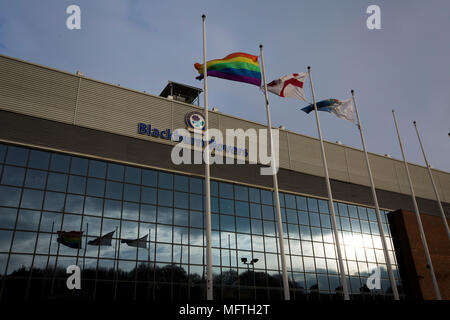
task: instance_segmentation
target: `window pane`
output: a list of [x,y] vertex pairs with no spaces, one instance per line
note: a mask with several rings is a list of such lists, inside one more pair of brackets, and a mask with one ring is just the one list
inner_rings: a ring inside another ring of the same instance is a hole
[[65,192],[67,187],[67,182],[68,176],[65,174],[56,173],[50,172],[48,176],[47,187],[48,190]]
[[259,189],[251,188],[249,190],[250,196],[250,200],[251,202],[260,203],[260,193]]
[[62,172],[67,173],[69,169],[70,161],[70,157],[65,155],[57,154],[52,154],[50,168],[51,171]]
[[244,186],[235,185],[235,199],[237,200],[248,201],[248,188]]
[[4,166],[3,174],[2,178],[1,183],[6,185],[21,186],[22,186],[24,182],[25,172],[25,168],[14,167],[10,166]]
[[87,194],[92,196],[103,197],[104,197],[105,187],[105,180],[103,180],[92,178],[88,178],[87,190]]
[[140,198],[140,187],[137,185],[125,184],[124,189],[124,200],[131,201],[139,202]]
[[234,232],[235,230],[235,220],[233,216],[221,215],[220,219],[221,225],[221,230]]
[[42,151],[35,150],[31,150],[30,155],[30,159],[28,165],[28,167],[32,168],[39,169],[47,170],[49,165],[50,157],[50,153]]
[[190,209],[197,210],[203,210],[202,196],[200,195],[190,194]]
[[72,157],[70,173],[79,175],[83,175],[85,176],[87,175],[88,161],[87,159]]
[[155,188],[147,187],[142,187],[141,197],[141,201],[144,203],[147,203],[156,204],[157,192]]
[[78,194],[84,194],[85,192],[86,178],[83,177],[70,175],[69,178],[68,192]]
[[27,162],[28,158],[28,149],[17,147],[9,146],[8,148],[6,160],[5,163],[10,164],[21,166],[25,166]]
[[173,189],[173,174],[163,172],[159,172],[159,179],[158,186],[162,188],[171,189]]
[[202,194],[203,185],[203,181],[202,179],[194,178],[191,177],[190,180],[190,192],[193,193]]
[[189,186],[188,181],[188,177],[180,175],[174,175],[174,189],[178,191],[181,191],[188,192],[188,188]]
[[178,208],[188,209],[189,208],[188,201],[188,193],[182,192],[174,192],[174,206]]
[[124,175],[124,167],[121,165],[110,163],[108,165],[108,170],[107,179],[112,180],[123,181]]
[[123,184],[118,182],[107,181],[106,186],[106,197],[109,198],[120,200],[122,199],[123,188]]
[[133,167],[128,167],[128,165],[125,169],[125,182],[136,184],[140,184],[141,182],[141,169]]
[[319,211],[318,208],[318,204],[317,199],[309,198],[307,198],[308,207],[309,211],[317,212]]
[[64,208],[65,194],[63,193],[50,192],[46,192],[45,197],[44,206],[44,210],[55,211],[57,211],[62,212]]
[[89,176],[93,177],[100,178],[104,179],[106,175],[106,163],[99,161],[94,160],[90,160],[89,167]]
[[226,198],[233,199],[233,185],[228,183],[224,183],[220,182],[219,185],[219,196],[222,198]]
[[273,205],[273,203],[272,192],[267,190],[261,190],[261,198],[262,204]]
[[168,206],[172,206],[173,204],[173,193],[172,191],[162,190],[158,190],[158,204],[161,205]]
[[22,199],[21,206],[22,208],[35,209],[39,209],[39,211],[42,207],[43,195],[44,195],[43,191],[39,191],[28,189],[24,189]]
[[28,169],[27,174],[27,176],[25,182],[25,187],[35,188],[40,189],[44,189],[45,187],[46,182],[47,172],[36,170]]

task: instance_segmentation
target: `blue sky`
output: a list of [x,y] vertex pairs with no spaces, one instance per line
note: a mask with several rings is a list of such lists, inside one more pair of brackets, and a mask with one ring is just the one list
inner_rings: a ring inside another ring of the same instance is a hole
[[[382,1],[346,0],[249,1],[99,0],[44,0],[38,1],[0,0],[0,53],[70,72],[81,71],[89,77],[158,95],[169,80],[202,87],[202,82],[195,80],[196,73],[193,63],[202,61],[202,31],[201,14],[207,14],[207,59],[221,58],[232,52],[241,51],[259,55],[258,45],[263,43],[267,78],[268,82],[287,73],[306,71],[306,66],[311,65],[317,99],[335,98],[344,99],[350,98],[350,88],[355,90],[368,150],[380,154],[391,154],[394,158],[402,159],[390,110],[396,111],[408,161],[420,164],[424,163],[412,122],[417,121],[429,160],[434,168],[450,171],[450,120],[450,43],[448,35],[450,31],[450,1],[442,0],[421,1],[415,0]],[[218,107],[222,112],[266,124],[263,93],[255,86],[213,78],[208,78],[209,107]],[[289,130],[316,137],[317,131],[313,114],[306,115],[299,109],[307,103],[269,95],[273,126],[283,125]],[[324,139],[331,141],[341,140],[345,145],[362,148],[356,127],[327,113],[320,113]],[[81,30],[67,30],[66,25],[66,7],[75,3],[81,7]],[[381,7],[381,30],[368,30],[366,26],[366,9],[371,3]],[[307,96],[311,97],[308,85]]]

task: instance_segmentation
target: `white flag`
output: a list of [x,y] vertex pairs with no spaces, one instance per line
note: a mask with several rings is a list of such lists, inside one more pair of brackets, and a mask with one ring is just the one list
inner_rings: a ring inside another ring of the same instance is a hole
[[273,93],[282,97],[286,97],[291,98],[307,101],[305,95],[304,88],[303,90],[303,85],[306,79],[307,75],[306,73],[294,73],[288,75],[282,76],[282,77],[267,84],[267,90]]
[[335,114],[339,118],[347,120],[353,123],[355,122],[354,117],[353,107],[351,98],[347,100],[341,101],[340,101],[338,105],[331,109],[331,113]]

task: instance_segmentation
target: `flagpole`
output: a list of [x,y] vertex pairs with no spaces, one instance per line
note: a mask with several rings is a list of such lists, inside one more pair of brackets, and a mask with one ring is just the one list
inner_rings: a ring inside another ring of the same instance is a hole
[[206,36],[205,25],[206,15],[202,14],[203,30],[203,64],[204,86],[204,103],[205,125],[205,138],[206,142],[205,147],[207,158],[205,162],[205,182],[206,208],[206,213],[207,257],[207,300],[213,300],[213,293],[212,270],[212,251],[211,228],[211,216],[210,193],[210,186],[209,147],[208,120],[208,106],[207,83],[207,72],[206,49]]
[[273,170],[272,177],[273,175],[273,185],[274,189],[276,206],[277,216],[277,223],[279,238],[282,268],[282,275],[284,292],[284,296],[285,300],[290,300],[289,284],[288,279],[287,271],[285,254],[284,249],[284,238],[282,224],[279,194],[276,168],[277,168],[273,145],[273,137],[271,121],[270,114],[270,109],[268,97],[264,63],[263,52],[263,45],[259,45],[260,49],[262,70],[265,98],[266,102],[267,124],[269,131],[270,141],[271,162],[271,166]]
[[383,228],[381,216],[375,187],[373,177],[371,170],[369,159],[367,151],[361,123],[354,93],[354,90],[351,90],[351,92],[357,118],[358,126],[359,131],[364,152],[369,178],[371,185],[372,196],[376,210],[376,213],[379,231],[381,236],[384,255],[387,266],[387,269],[394,297],[395,300],[399,300],[399,296],[397,286],[394,275],[388,251],[385,235]]
[[350,300],[349,294],[347,286],[345,270],[341,250],[339,236],[337,228],[336,219],[334,208],[331,188],[324,146],[321,130],[318,112],[316,103],[315,92],[311,76],[311,68],[309,65],[307,68],[309,77],[312,94],[315,113],[318,132],[320,143],[323,164],[326,181],[326,185],[327,189],[329,204],[332,220],[334,235],[336,244],[336,248],[338,256],[340,275],[341,284],[343,288],[344,296],[344,300]]
[[436,296],[437,300],[441,300],[440,292],[435,275],[427,243],[422,224],[416,199],[414,190],[410,174],[405,155],[403,147],[395,114],[395,110],[392,110],[395,125],[398,137],[400,147],[408,179],[410,188],[411,195],[415,212],[421,238],[422,244],[423,244],[426,257],[427,261],[427,267],[429,267]]
[[440,198],[437,188],[435,184],[431,169],[431,167],[428,162],[424,149],[418,130],[416,123],[416,121],[413,121],[413,122],[417,135],[421,148],[424,158],[428,171],[432,185],[439,207],[441,214],[442,220],[447,233],[447,235],[450,241],[450,232],[446,217]]

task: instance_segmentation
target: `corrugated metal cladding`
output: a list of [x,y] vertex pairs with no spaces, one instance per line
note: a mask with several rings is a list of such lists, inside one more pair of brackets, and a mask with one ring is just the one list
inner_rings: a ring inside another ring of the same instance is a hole
[[[0,55],[0,109],[117,134],[171,145],[169,140],[137,134],[138,122],[147,123],[160,130],[185,128],[185,116],[188,112],[202,109],[194,106],[82,77]],[[318,176],[323,176],[323,170],[319,143],[316,139],[280,129],[280,167]],[[365,186],[369,186],[367,171],[362,151],[349,147],[327,142],[325,146],[331,179]],[[370,153],[370,159],[377,188],[409,195],[408,183],[402,162]],[[225,137],[225,129],[230,128],[239,129],[264,128],[264,125],[226,115],[219,112],[209,112],[210,128],[219,128]],[[410,165],[417,196],[429,199],[435,199],[425,167]],[[450,202],[450,173],[434,170],[435,179],[443,201]]]

